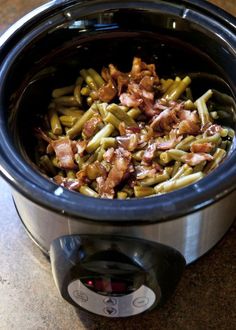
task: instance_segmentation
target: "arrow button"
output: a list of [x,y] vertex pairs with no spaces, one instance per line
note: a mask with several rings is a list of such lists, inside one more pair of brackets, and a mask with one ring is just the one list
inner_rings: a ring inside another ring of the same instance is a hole
[[104,313],[107,315],[113,316],[117,314],[117,311],[114,307],[108,306],[104,308]]

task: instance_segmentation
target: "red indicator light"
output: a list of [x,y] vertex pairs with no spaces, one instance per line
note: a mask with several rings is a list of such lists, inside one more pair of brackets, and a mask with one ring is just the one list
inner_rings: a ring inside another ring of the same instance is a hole
[[86,283],[88,286],[93,286],[94,285],[92,280],[87,280]]

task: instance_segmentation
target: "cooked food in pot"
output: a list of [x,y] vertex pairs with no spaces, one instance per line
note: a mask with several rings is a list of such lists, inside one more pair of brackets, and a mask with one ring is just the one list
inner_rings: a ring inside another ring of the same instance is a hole
[[52,179],[56,183],[74,191],[94,197],[125,199],[135,197],[137,198],[167,193],[196,182],[215,169],[227,155],[234,133],[232,129],[224,127],[217,121],[222,111],[213,101],[214,90],[208,90],[196,100],[193,100],[190,76],[161,79],[156,72],[155,64],[147,64],[135,56],[133,60],[131,71],[127,73],[121,71],[112,64],[101,69],[101,74],[91,68],[81,70],[79,76],[74,85],[59,88],[52,91],[52,99],[49,105],[47,114],[43,116],[41,126],[34,129],[37,140],[37,145],[35,149],[35,158],[40,171]]

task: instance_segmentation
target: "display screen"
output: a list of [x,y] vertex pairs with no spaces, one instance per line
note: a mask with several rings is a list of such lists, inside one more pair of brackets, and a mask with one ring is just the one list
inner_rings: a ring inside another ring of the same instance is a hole
[[119,294],[124,295],[122,294],[127,294],[135,290],[133,287],[133,282],[128,280],[119,280],[115,278],[110,278],[106,277],[102,278],[101,277],[95,278],[90,278],[92,277],[88,278],[81,279],[82,283],[87,287],[93,291],[105,294]]

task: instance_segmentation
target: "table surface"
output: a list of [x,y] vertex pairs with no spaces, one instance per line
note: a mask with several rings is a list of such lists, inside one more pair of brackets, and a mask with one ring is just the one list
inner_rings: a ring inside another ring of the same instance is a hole
[[[236,290],[235,286],[236,278],[236,251],[235,226],[233,226],[217,246],[195,263],[187,267],[175,293],[165,306],[157,310],[132,318],[115,320],[94,316],[85,312],[79,311],[65,302],[58,293],[53,281],[49,262],[29,238],[19,220],[12,201],[10,187],[0,178],[0,312],[0,330],[18,329],[23,330],[34,329],[41,330],[78,329],[105,330],[138,329],[173,330],[177,329],[186,330],[204,330],[208,329],[231,330],[236,329]],[[8,1],[0,0],[0,34],[9,26],[20,17],[45,1],[41,0],[14,0]],[[214,0],[214,3],[236,15],[236,0],[228,1]]]

